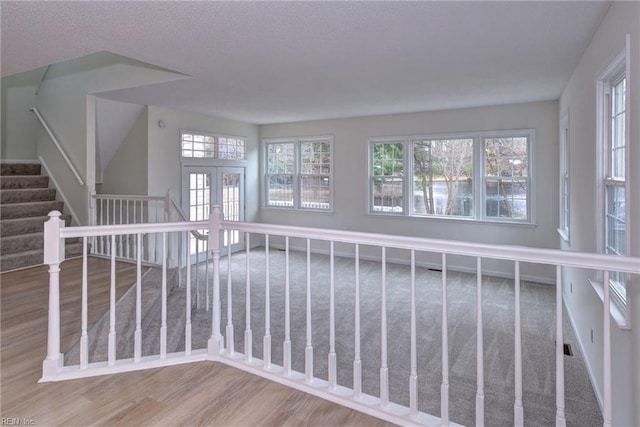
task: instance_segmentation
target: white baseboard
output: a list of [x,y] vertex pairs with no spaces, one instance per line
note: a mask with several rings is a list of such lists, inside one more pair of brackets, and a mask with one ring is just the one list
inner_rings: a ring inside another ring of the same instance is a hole
[[41,163],[41,161],[37,159],[1,159],[0,161],[3,163],[25,164],[32,164],[36,163],[37,164]]

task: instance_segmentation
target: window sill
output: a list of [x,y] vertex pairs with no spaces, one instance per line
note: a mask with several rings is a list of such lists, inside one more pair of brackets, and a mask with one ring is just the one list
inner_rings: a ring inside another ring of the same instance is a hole
[[570,244],[568,232],[566,230],[559,228],[558,227],[557,231],[561,238],[565,243]]
[[283,207],[275,206],[263,206],[259,209],[264,211],[279,212],[277,211],[292,213],[302,213],[332,215],[335,213],[333,209],[329,210],[323,210],[304,208],[303,209],[291,207],[281,206]]
[[[611,300],[611,304],[610,313],[619,328],[625,330],[631,330],[631,326],[628,320],[627,311],[627,307],[621,305],[612,295]],[[589,282],[598,296],[599,296],[600,300],[604,302],[604,287],[603,282],[591,279],[588,279]]]
[[407,215],[401,212],[386,212],[370,211],[366,214],[369,216],[411,220],[416,221],[428,221],[432,220],[439,221],[448,221],[461,223],[480,224],[487,224],[502,226],[511,226],[527,228],[536,228],[537,224],[535,223],[515,220],[501,220],[477,219],[470,217],[442,216],[412,215]]

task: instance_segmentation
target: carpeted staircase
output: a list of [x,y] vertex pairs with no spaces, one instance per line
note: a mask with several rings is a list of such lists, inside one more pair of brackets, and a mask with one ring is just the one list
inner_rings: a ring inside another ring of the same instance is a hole
[[[48,220],[48,213],[53,210],[63,212],[64,202],[56,200],[56,189],[49,188],[49,177],[41,175],[41,164],[3,163],[0,166],[0,183],[1,187],[0,200],[0,272],[43,264],[44,230],[43,223]],[[76,240],[66,242],[66,258],[81,254],[82,249],[81,244]],[[70,215],[62,215],[68,226],[71,220]]]

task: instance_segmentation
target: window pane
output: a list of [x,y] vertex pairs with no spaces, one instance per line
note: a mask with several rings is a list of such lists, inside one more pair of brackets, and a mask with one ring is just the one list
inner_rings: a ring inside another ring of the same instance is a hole
[[268,199],[267,206],[285,206],[290,207],[294,206],[294,202],[293,197],[294,193],[293,189],[294,177],[293,175],[279,175],[272,175],[268,176]]
[[376,176],[401,176],[403,173],[403,147],[402,143],[377,143],[373,145],[373,174]]
[[489,138],[485,139],[485,170],[486,176],[524,177],[528,175],[528,156],[527,137],[509,137],[507,138]]
[[522,180],[488,179],[485,188],[485,200],[486,210],[485,215],[490,218],[510,218],[523,220],[527,219],[527,180]]
[[414,214],[423,215],[439,215],[472,216],[473,139],[451,139],[449,140],[426,140],[413,142],[413,180]]
[[402,213],[404,204],[403,199],[403,181],[402,177],[375,177],[373,180],[373,211],[378,212],[395,212]]
[[294,150],[294,143],[275,143],[267,145],[267,174],[291,174],[295,173]]
[[625,255],[626,249],[626,233],[625,210],[625,188],[622,186],[607,186],[607,211],[606,216],[607,238],[607,253]]
[[321,176],[307,175],[301,177],[302,198],[302,202],[301,204],[303,208],[318,209],[330,209],[330,179],[326,176]]
[[320,141],[316,142],[303,142],[300,144],[301,156],[301,174],[330,174],[331,155],[329,142],[324,141]]

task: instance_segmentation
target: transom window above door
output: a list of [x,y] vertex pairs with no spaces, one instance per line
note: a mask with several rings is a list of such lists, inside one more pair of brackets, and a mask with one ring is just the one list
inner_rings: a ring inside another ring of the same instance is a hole
[[199,158],[229,160],[246,160],[246,138],[234,136],[210,134],[206,133],[186,131],[180,131],[181,145],[181,158]]

